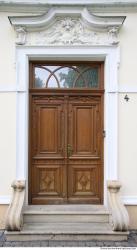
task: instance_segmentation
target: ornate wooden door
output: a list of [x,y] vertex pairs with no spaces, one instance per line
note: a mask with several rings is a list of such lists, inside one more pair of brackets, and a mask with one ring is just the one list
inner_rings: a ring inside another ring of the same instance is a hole
[[30,88],[30,125],[29,140],[30,144],[29,159],[29,204],[52,204],[75,203],[89,203],[93,204],[98,203],[102,203],[103,199],[103,94],[104,90],[82,89],[40,89]]

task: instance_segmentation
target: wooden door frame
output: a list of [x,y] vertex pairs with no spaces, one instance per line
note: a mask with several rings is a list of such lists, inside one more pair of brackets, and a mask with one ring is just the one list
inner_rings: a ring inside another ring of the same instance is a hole
[[[64,61],[64,60],[59,62],[57,61],[30,61],[29,64],[29,148],[28,175],[28,185],[29,189],[28,196],[28,200],[30,205],[33,204],[32,201],[33,186],[34,181],[32,175],[32,149],[33,151],[32,144],[32,131],[31,133],[32,125],[32,113],[33,97],[44,96],[52,96],[56,97],[61,96],[66,96],[70,97],[77,96],[86,96],[91,97],[91,101],[93,97],[98,97],[100,98],[101,110],[101,114],[100,112],[101,118],[100,117],[101,122],[101,126],[102,130],[100,134],[102,133],[101,146],[101,166],[99,172],[99,180],[100,184],[98,184],[99,190],[100,205],[101,203],[102,205],[104,198],[104,192],[103,188],[104,184],[104,140],[103,136],[104,124],[104,62],[96,62],[92,61],[92,62],[87,61],[81,62],[83,61]],[[35,71],[35,67],[39,67],[43,65],[58,65],[63,67],[66,66],[83,65],[87,66],[96,67],[98,68],[98,87],[94,88],[41,88],[37,88],[34,86],[35,78],[34,80]],[[96,201],[93,200],[93,204],[95,203],[96,205]],[[67,175],[66,178],[68,178]]]
[[55,59],[60,61],[62,58],[66,60],[72,59],[84,61],[85,60],[94,61],[96,60],[105,61],[105,92],[104,99],[105,97],[104,105],[104,121],[106,132],[106,137],[104,141],[104,204],[107,205],[107,193],[106,180],[118,179],[118,161],[117,163],[118,155],[118,127],[118,89],[117,91],[118,83],[117,79],[118,75],[119,55],[119,47],[115,46],[110,46],[106,47],[102,46],[94,47],[70,47],[66,48],[46,47],[45,48],[41,47],[34,48],[30,46],[28,47],[17,47],[16,50],[17,72],[17,107],[16,111],[17,119],[17,132],[16,136],[17,140],[16,159],[16,179],[22,180],[26,179],[26,205],[28,202],[28,136],[28,109],[29,105],[28,100],[28,77],[29,73],[28,70],[28,66],[29,60],[34,59],[42,59],[42,58],[51,60]]
[[[29,92],[29,114],[30,112],[29,121],[29,161],[28,166],[29,164],[28,171],[28,186],[29,190],[28,195],[28,199],[30,206],[32,203],[31,204],[32,184],[32,179],[31,170],[32,158],[31,149],[32,151],[31,142],[31,125],[32,119],[31,121],[32,104],[33,96],[64,96],[87,96],[92,98],[93,97],[100,97],[101,99],[101,123],[102,131],[103,133],[104,125],[104,91],[103,89],[99,90],[87,89],[33,89],[31,88]],[[103,204],[104,198],[104,188],[103,190],[104,182],[104,140],[102,139],[101,156],[101,164],[102,166],[100,172],[101,178],[100,176],[101,186],[100,192],[101,200],[101,204]],[[30,69],[30,73],[31,75],[31,71]]]

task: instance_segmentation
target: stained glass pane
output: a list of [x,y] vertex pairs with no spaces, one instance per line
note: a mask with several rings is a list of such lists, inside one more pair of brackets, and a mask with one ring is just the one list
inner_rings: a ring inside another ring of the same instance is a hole
[[59,79],[60,83],[60,87],[63,88],[73,88],[73,84],[76,78],[77,76],[78,78],[78,72],[74,69],[77,67],[73,66],[75,67],[70,68],[72,67],[68,67],[60,68],[56,73]]
[[99,84],[98,75],[98,67],[94,67],[82,65],[72,66],[55,66],[51,65],[45,66],[46,65],[43,66],[35,67],[35,87],[38,88],[97,88]]
[[97,88],[98,86],[98,68],[91,68],[93,69],[89,68],[84,72],[83,73],[83,77],[86,81],[87,83],[87,87],[90,88]]

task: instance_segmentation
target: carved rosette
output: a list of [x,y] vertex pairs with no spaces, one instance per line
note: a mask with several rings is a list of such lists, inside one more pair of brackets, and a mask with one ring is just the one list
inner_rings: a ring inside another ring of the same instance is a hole
[[6,230],[9,231],[20,231],[22,227],[23,222],[22,215],[22,211],[24,203],[25,193],[25,181],[23,180],[17,180],[12,183],[13,193],[12,200],[7,212],[6,221]]
[[121,198],[120,197],[120,191],[121,185],[119,181],[118,181],[112,180],[114,181],[108,181],[108,186],[107,184],[108,190],[108,192],[109,204],[112,217],[111,218],[111,223],[114,231],[128,231],[129,223],[129,218],[128,213],[126,209],[126,208],[122,202]]

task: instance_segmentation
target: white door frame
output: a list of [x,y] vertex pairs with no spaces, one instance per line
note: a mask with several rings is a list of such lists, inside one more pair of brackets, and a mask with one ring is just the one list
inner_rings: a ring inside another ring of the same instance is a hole
[[107,180],[118,180],[118,78],[119,54],[119,46],[111,46],[86,46],[55,47],[37,47],[32,46],[27,47],[23,46],[19,47],[18,45],[16,48],[16,69],[17,74],[16,81],[17,90],[16,105],[17,119],[16,123],[17,129],[16,140],[16,180],[26,180],[27,191],[26,200],[27,205],[28,203],[28,139],[29,117],[29,60],[65,60],[96,61],[104,61],[105,84],[104,105],[104,128],[106,132],[106,136],[104,140],[104,204],[107,205],[107,188],[106,186]]

